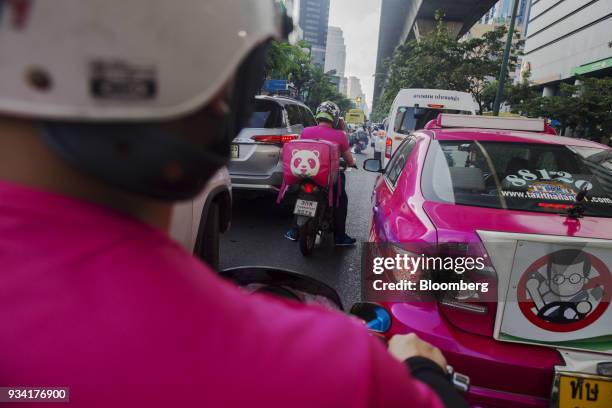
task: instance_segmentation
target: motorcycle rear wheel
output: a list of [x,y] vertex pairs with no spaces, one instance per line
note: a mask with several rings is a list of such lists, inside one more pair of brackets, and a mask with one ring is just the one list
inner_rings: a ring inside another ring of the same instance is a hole
[[301,253],[305,256],[310,256],[314,249],[316,238],[316,233],[315,220],[311,219],[299,228],[299,245]]

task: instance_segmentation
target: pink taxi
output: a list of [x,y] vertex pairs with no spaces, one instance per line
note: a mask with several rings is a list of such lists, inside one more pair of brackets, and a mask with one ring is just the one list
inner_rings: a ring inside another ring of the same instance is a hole
[[447,291],[430,301],[383,303],[393,320],[386,335],[413,332],[440,348],[454,368],[470,377],[472,385],[465,398],[475,407],[612,407],[612,310],[609,306],[612,283],[612,150],[607,146],[585,140],[555,136],[544,120],[501,118],[442,114],[422,130],[414,132],[402,142],[384,170],[375,158],[364,162],[364,169],[381,173],[374,190],[370,242],[403,251],[400,243],[475,245],[484,256],[486,267],[474,273],[464,273],[461,279],[491,282],[489,294],[466,290]]

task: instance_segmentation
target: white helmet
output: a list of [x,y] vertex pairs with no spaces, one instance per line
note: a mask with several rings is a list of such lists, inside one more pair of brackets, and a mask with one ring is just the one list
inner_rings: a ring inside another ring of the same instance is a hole
[[194,111],[206,104],[210,99],[234,73],[239,64],[255,46],[280,33],[280,22],[272,0],[125,0],[118,2],[103,0],[26,0],[27,7],[18,7],[16,2],[1,1],[0,42],[0,112],[20,116],[68,120],[148,121],[175,118]]
[[[226,162],[231,141],[248,119],[252,99],[262,83],[265,52],[269,40],[290,33],[290,22],[273,0],[123,0],[119,2],[104,0],[32,0],[0,1],[0,115],[17,116],[33,119],[39,124],[44,139],[54,152],[79,169],[118,187],[155,198],[174,200],[192,197],[201,190],[210,176]],[[226,98],[230,109],[217,132],[204,129],[198,144],[173,135],[154,123],[191,117],[207,105],[233,79],[232,94]]]

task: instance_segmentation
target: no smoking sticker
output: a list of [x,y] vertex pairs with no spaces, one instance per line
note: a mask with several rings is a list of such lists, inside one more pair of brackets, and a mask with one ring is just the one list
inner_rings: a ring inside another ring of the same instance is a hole
[[508,283],[499,332],[500,338],[514,341],[555,344],[565,347],[599,350],[612,350],[612,310],[609,306],[612,293],[612,275],[609,267],[612,263],[612,249],[598,244],[564,245],[542,242],[519,241],[514,258],[511,272]]
[[611,277],[609,269],[601,260],[593,255],[579,249],[564,249],[541,257],[528,268],[522,275],[517,288],[517,295],[520,309],[525,317],[536,326],[552,332],[566,332],[580,330],[590,325],[605,313],[609,305],[610,297]]

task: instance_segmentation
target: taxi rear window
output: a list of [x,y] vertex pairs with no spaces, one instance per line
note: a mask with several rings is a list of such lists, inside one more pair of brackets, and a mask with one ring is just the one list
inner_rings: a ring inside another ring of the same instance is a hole
[[433,141],[425,164],[422,182],[423,193],[428,200],[465,205],[543,212],[564,212],[575,202],[576,196],[583,189],[588,192],[583,203],[586,216],[612,217],[612,149],[567,146],[551,144],[533,144],[471,141]]

